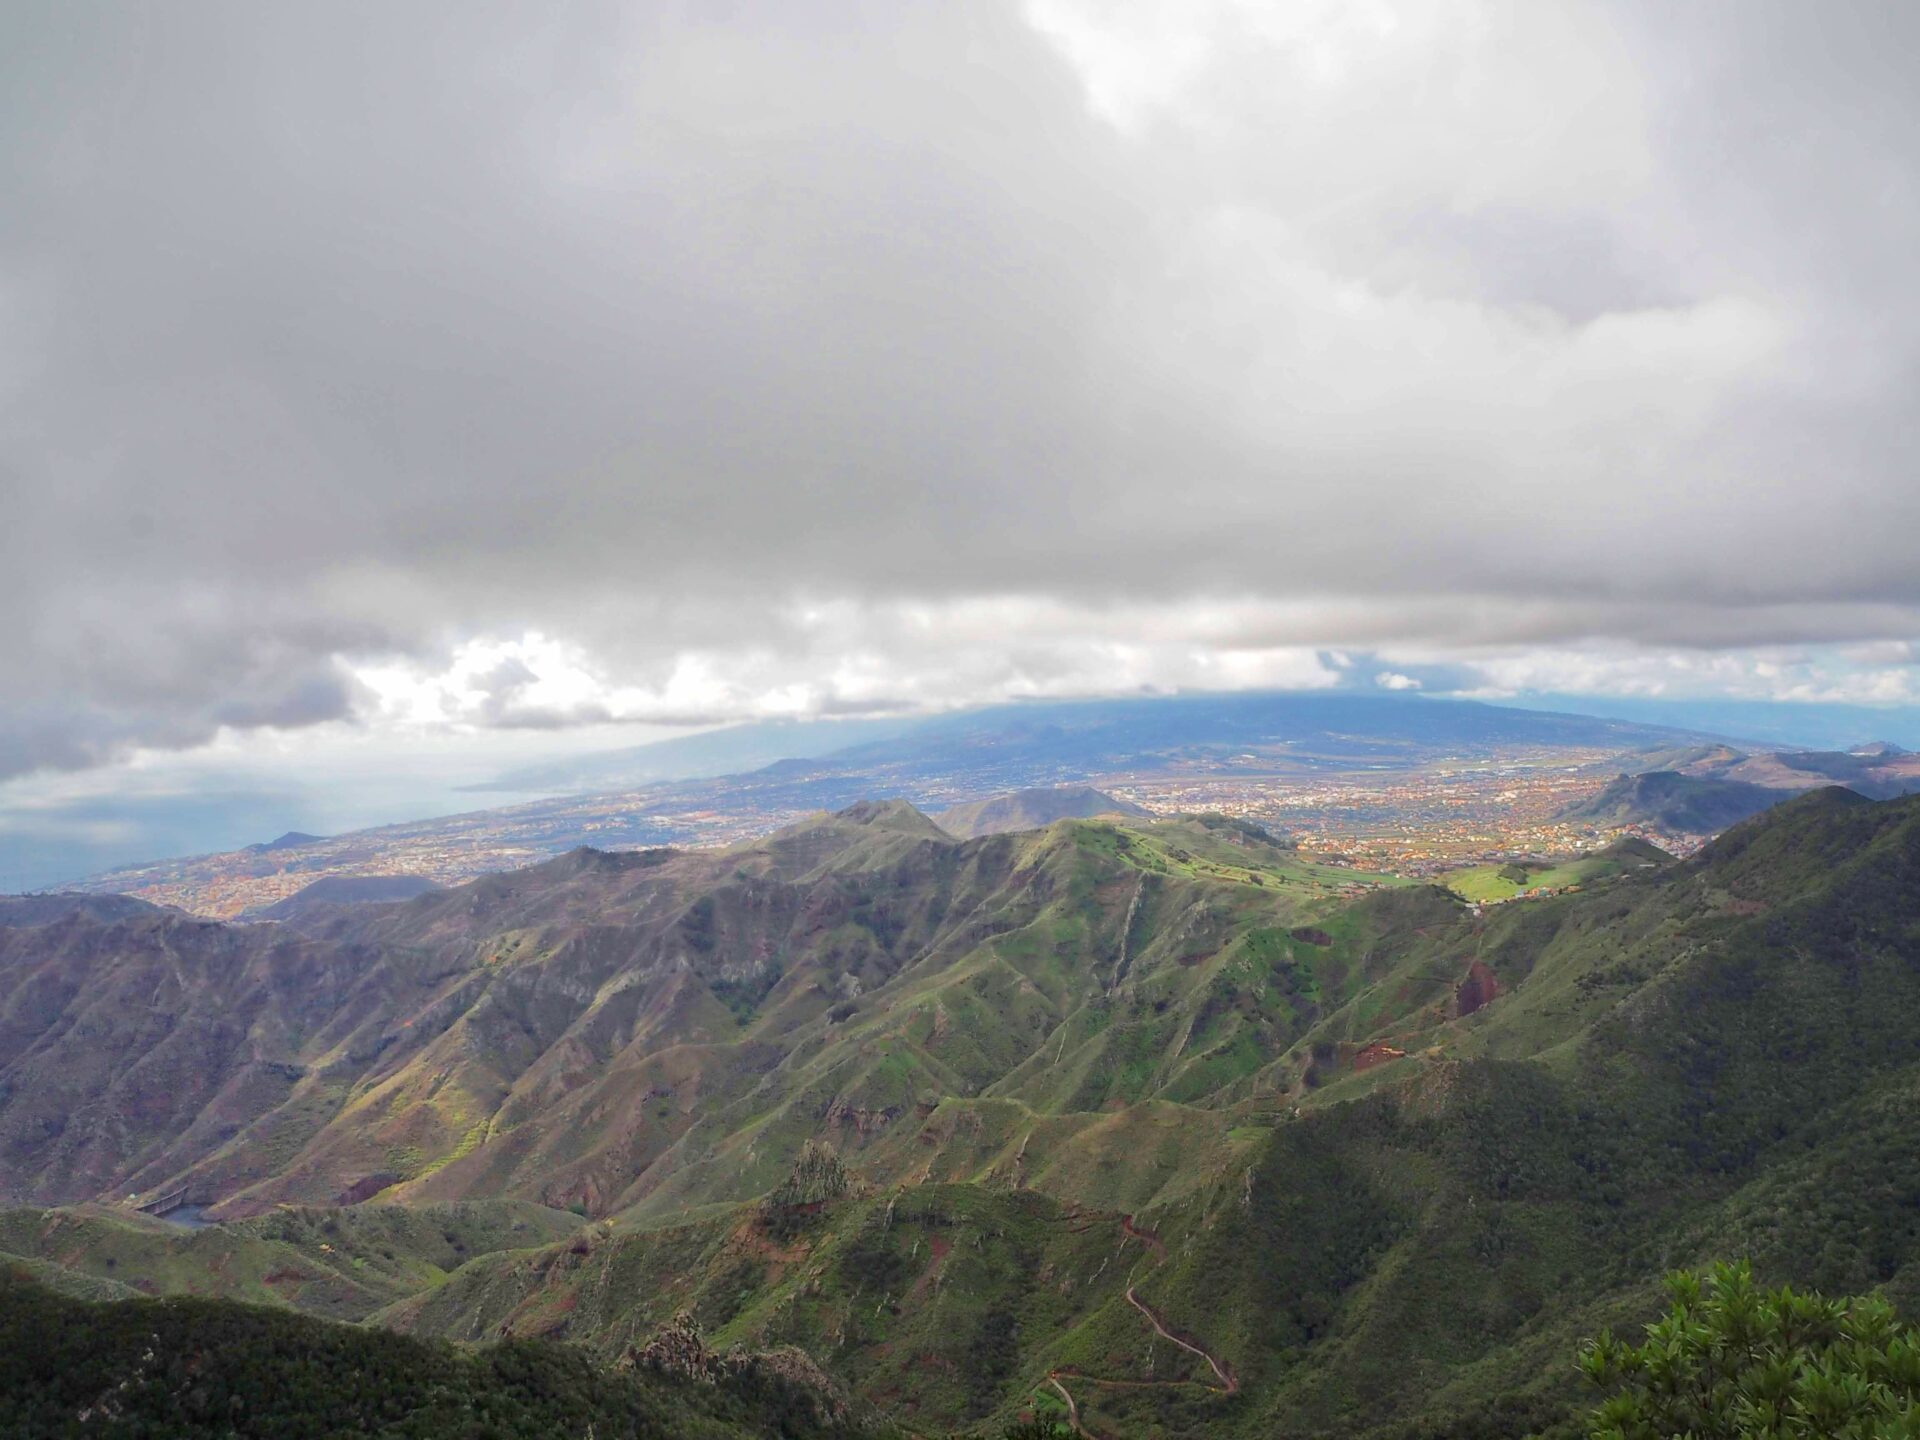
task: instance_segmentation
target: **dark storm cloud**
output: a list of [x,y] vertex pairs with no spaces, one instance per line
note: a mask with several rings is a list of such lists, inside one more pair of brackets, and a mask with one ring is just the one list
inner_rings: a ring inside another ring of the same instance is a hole
[[[1300,31],[1272,32],[1265,7],[1193,6],[1194,47],[1169,47],[1120,8],[768,4],[728,5],[14,5],[0,24],[0,547],[0,658],[12,697],[0,718],[0,772],[94,763],[132,744],[192,745],[222,726],[291,725],[365,712],[362,662],[442,667],[464,639],[539,631],[581,646],[604,689],[658,695],[650,715],[722,717],[809,684],[804,709],[849,714],[1033,687],[1299,679],[1288,667],[1182,670],[1182,647],[1561,644],[1588,638],[1711,646],[1914,634],[1916,248],[1914,18],[1896,7],[1405,7],[1398,30],[1364,33],[1352,7],[1301,8]],[[465,691],[475,724],[538,726],[605,718],[613,701],[548,696],[520,658]]]

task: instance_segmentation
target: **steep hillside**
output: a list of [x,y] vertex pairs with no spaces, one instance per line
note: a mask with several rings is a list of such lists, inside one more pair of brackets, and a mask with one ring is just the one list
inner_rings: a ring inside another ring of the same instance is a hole
[[1064,786],[1023,790],[945,809],[936,816],[941,829],[957,837],[968,838],[1040,828],[1064,819],[1088,819],[1100,816],[1148,817],[1150,812],[1139,806],[1087,786]]
[[847,1436],[871,1433],[846,1419],[835,1396],[805,1384],[775,1356],[722,1365],[696,1378],[642,1363],[613,1371],[568,1348],[521,1341],[466,1350],[225,1301],[178,1299],[92,1303],[45,1290],[16,1267],[0,1267],[0,1436],[22,1440],[58,1435],[205,1437],[377,1436],[415,1440],[546,1440],[558,1436],[672,1436],[679,1440],[743,1440],[750,1436]]
[[[78,915],[0,935],[0,1182],[12,1200],[48,1204],[180,1191],[230,1217],[275,1204],[509,1196],[595,1214],[747,1197],[769,1187],[808,1138],[849,1146],[892,1179],[978,1163],[979,1137],[1026,1106],[1052,1119],[1025,1161],[1036,1180],[1112,1203],[1143,1203],[1167,1177],[1142,1165],[1094,1166],[1084,1156],[1117,1104],[1199,1102],[1266,1065],[1347,982],[1342,949],[1320,956],[1287,931],[1334,914],[1364,887],[1348,872],[1315,868],[1233,821],[1066,822],[1043,831],[957,843],[909,805],[867,802],[730,852],[575,855],[397,905],[326,909],[288,926],[228,927],[157,912],[102,924]],[[956,1104],[970,1117],[940,1154],[900,1141],[901,1121]],[[1235,978],[1295,951],[1314,955],[1324,976],[1256,994]],[[1222,1144],[1223,1122],[1203,1117],[1192,1128]]]
[[[1920,1238],[1903,1195],[1920,1195],[1920,1168],[1897,1120],[1920,1086],[1920,802],[1878,805],[1823,791],[1735,829],[1695,860],[1454,921],[1441,909],[1402,929],[1392,914],[1426,892],[1377,895],[1354,909],[1368,981],[1290,1047],[1316,1067],[1303,1088],[1280,1061],[1221,1099],[1236,1115],[1228,1151],[1188,1145],[1170,1153],[1189,1177],[1137,1210],[1089,1210],[1023,1189],[1017,1169],[981,1169],[968,1184],[859,1190],[784,1225],[764,1207],[708,1212],[689,1228],[605,1226],[582,1253],[487,1259],[383,1318],[431,1333],[482,1334],[500,1326],[614,1346],[689,1303],[724,1335],[807,1344],[864,1391],[954,1419],[990,1412],[968,1381],[994,1356],[999,1414],[1048,1406],[1063,1388],[1095,1434],[1355,1434],[1425,1416],[1409,1433],[1517,1435],[1570,1420],[1578,1404],[1566,1360],[1583,1334],[1649,1314],[1663,1268],[1720,1254],[1752,1253],[1766,1275],[1850,1291],[1882,1287],[1909,1310],[1920,1303]],[[1109,1164],[1138,1146],[1137,1132],[1103,1148]]]
[[1638,826],[1676,835],[1711,835],[1787,799],[1791,791],[1734,780],[1660,770],[1634,775],[1622,775],[1595,796],[1563,811],[1565,818],[1591,821],[1599,827]]
[[[239,929],[68,919],[6,933],[44,957],[0,1012],[14,1029],[39,1016],[33,1053],[64,1066],[73,1029],[110,1024],[128,996],[214,972],[249,1008],[236,1056],[283,1046],[300,1072],[237,1130],[147,1110],[132,1058],[88,1091],[130,1148],[148,1124],[146,1174],[238,1213],[370,1185],[407,1207],[491,1195],[577,1207],[588,1223],[550,1239],[428,1255],[370,1228],[349,1255],[393,1253],[375,1322],[429,1336],[568,1338],[608,1362],[685,1310],[721,1345],[800,1345],[856,1392],[924,1430],[1054,1412],[1096,1435],[1522,1435],[1568,1427],[1578,1402],[1568,1358],[1583,1335],[1650,1315],[1665,1267],[1751,1253],[1764,1276],[1920,1304],[1920,1172],[1905,1118],[1920,1095],[1920,798],[1879,804],[1833,788],[1785,801],[1676,864],[1632,849],[1575,889],[1476,911],[1432,886],[1359,887],[1230,821],[1085,822],[960,843],[900,803],[865,805],[726,854],[577,855],[398,905]],[[87,1175],[72,1157],[105,1152],[26,1127],[39,1072],[16,1067],[4,1092],[12,1175]],[[14,1240],[38,1264],[82,1284],[118,1283],[88,1247]],[[215,1287],[257,1265],[267,1213],[227,1230],[232,1258],[183,1272]],[[333,1007],[295,1030],[286,973]],[[369,985],[404,997],[392,1009],[361,1013]],[[440,1272],[404,1294],[410,1264]]]

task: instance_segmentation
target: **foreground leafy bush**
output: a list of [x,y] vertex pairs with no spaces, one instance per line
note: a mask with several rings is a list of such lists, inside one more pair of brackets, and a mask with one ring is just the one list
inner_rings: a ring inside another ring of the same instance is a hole
[[1756,1288],[1746,1263],[1667,1277],[1673,1307],[1638,1346],[1606,1334],[1583,1351],[1579,1364],[1590,1382],[1618,1390],[1592,1416],[1592,1440],[1916,1440],[1920,1435],[1920,1333],[1901,1323],[1887,1304],[1874,1298],[1828,1300],[1816,1294]]

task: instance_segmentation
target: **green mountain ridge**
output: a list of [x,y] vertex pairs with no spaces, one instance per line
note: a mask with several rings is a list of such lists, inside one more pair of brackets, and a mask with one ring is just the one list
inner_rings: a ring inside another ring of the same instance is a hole
[[[283,926],[227,927],[154,912],[106,926],[72,915],[48,926],[0,931],[1,1032],[30,1083],[0,1094],[0,1146],[12,1198],[48,1204],[185,1190],[231,1217],[274,1204],[509,1196],[592,1213],[743,1198],[770,1186],[807,1137],[867,1148],[880,1122],[951,1100],[994,1095],[1094,1128],[1107,1102],[1192,1101],[1250,1075],[1318,1000],[1228,1004],[1213,984],[1246,948],[1302,948],[1268,931],[1332,914],[1359,885],[1349,873],[1313,867],[1231,822],[1156,822],[1131,830],[1077,821],[1030,834],[956,843],[908,805],[859,805],[730,852],[574,855],[398,905],[359,906]],[[1136,1175],[1107,1198],[1142,1203],[1148,1177]],[[905,1152],[891,1155],[891,1171],[925,1168]]]
[[[1650,1316],[1665,1267],[1749,1253],[1764,1276],[1920,1303],[1920,1169],[1903,1120],[1920,1089],[1920,799],[1875,803],[1835,788],[1802,795],[1733,828],[1684,863],[1631,863],[1568,892],[1475,911],[1444,891],[1316,868],[1230,820],[1065,821],[1039,831],[954,842],[904,805],[857,806],[727,853],[576,854],[455,890],[287,926],[219,927],[164,916],[0,928],[0,1022],[34,1066],[5,1072],[0,1114],[10,1198],[40,1206],[176,1185],[231,1216],[379,1182],[378,1198],[408,1206],[512,1200],[584,1211],[575,1231],[480,1252],[370,1312],[373,1322],[427,1336],[567,1338],[608,1360],[686,1310],[724,1344],[799,1345],[854,1391],[919,1429],[1066,1412],[1097,1435],[1516,1435],[1565,1429],[1578,1403],[1569,1359],[1582,1336]],[[175,1025],[117,1068],[64,1069],[80,1030],[114,1035],[116,997],[147,996],[169,973],[187,978]],[[154,1105],[144,1080],[187,1035],[204,1055],[245,1020],[244,1034],[207,1083],[213,1115]],[[846,1162],[848,1185],[797,1203],[781,1181],[822,1144]],[[223,985],[227,1029],[190,1004],[194,965]],[[30,1252],[91,1280],[83,1248]],[[49,1089],[74,1119],[48,1135]]]

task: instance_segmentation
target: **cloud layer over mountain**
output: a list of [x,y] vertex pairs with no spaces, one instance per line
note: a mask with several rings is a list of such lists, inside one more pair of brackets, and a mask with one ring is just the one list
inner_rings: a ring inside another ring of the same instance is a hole
[[1344,684],[1330,646],[1384,655],[1363,682],[1393,688],[1566,688],[1569,674],[1647,690],[1689,675],[1709,690],[1913,702],[1920,602],[1915,454],[1917,16],[1897,7],[1430,3],[895,5],[172,5],[90,10],[48,2],[13,7],[0,50],[0,667],[0,776],[202,741],[220,729],[356,722],[529,726],[868,710],[1135,686]]

